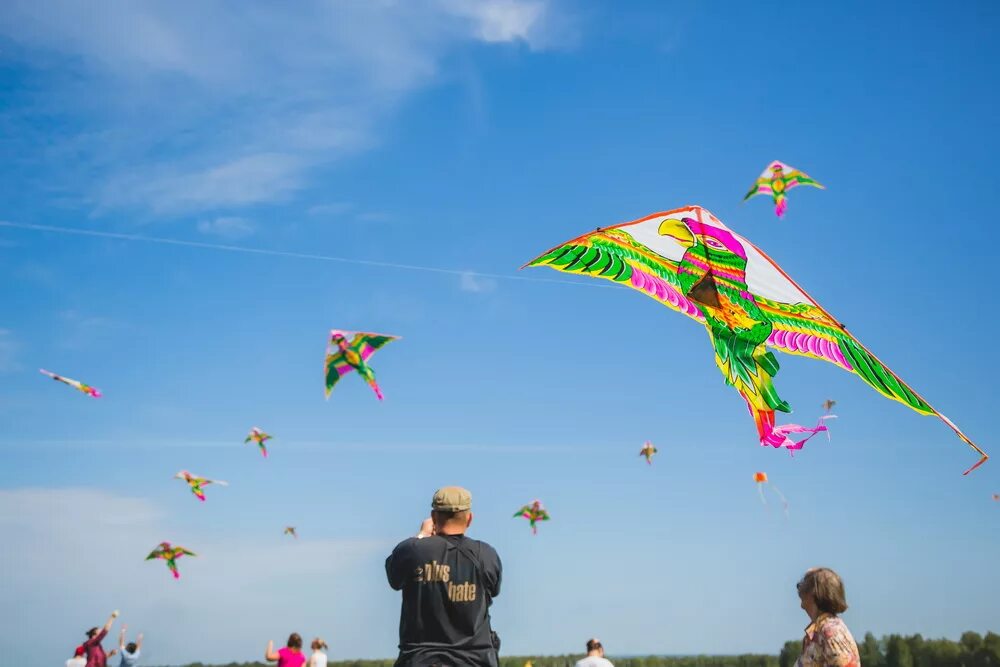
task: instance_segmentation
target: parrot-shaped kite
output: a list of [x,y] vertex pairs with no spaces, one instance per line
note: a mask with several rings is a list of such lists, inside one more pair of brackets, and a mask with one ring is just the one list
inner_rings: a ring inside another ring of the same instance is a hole
[[786,499],[777,487],[769,483],[768,477],[765,472],[756,472],[754,475],[754,480],[757,484],[758,489],[761,500],[764,505],[767,505],[763,490],[764,484],[768,484],[773,491],[774,491],[782,501],[786,517],[788,512],[788,504]]
[[175,579],[179,579],[180,575],[177,568],[176,560],[184,556],[195,556],[197,555],[183,547],[177,546],[173,546],[168,542],[162,542],[147,556],[146,560],[164,559],[168,568]]
[[192,492],[200,501],[204,502],[206,498],[202,487],[211,484],[215,484],[223,486],[228,486],[227,482],[219,480],[215,480],[199,477],[183,469],[175,475],[175,479],[183,479],[189,486]]
[[290,535],[297,539],[296,527],[292,526],[287,526],[284,530],[284,535]]
[[[694,319],[705,327],[715,354],[715,360],[727,383],[736,388],[745,400],[754,419],[761,445],[797,450],[803,445],[788,438],[788,433],[826,431],[822,421],[814,428],[775,425],[775,411],[790,412],[790,405],[779,396],[771,380],[779,370],[778,358],[767,347],[829,362],[855,374],[884,396],[899,401],[922,414],[937,416],[981,457],[965,474],[989,459],[956,425],[929,404],[858,341],[844,326],[813,300],[784,271],[752,243],[728,229],[719,219],[700,206],[688,206],[590,232],[559,246],[530,262],[530,266],[547,265],[559,271],[592,275],[629,286]],[[670,345],[669,341],[644,331],[640,337],[645,350],[667,358],[687,352]]]
[[639,453],[639,456],[645,456],[647,464],[651,465],[653,456],[658,453],[657,449],[650,441],[646,441]]
[[[399,337],[372,333],[331,330],[325,358],[325,378],[326,385],[325,394],[328,399],[335,384],[347,373],[354,371],[370,385],[379,400],[383,400],[383,395],[376,381],[374,371],[366,362],[380,348],[390,342],[399,339]],[[353,333],[353,337],[349,342],[347,337]]]
[[94,398],[99,398],[103,395],[99,390],[84,383],[68,378],[59,375],[43,369],[39,369],[41,373],[57,381],[64,383]]
[[828,399],[823,402],[822,406],[828,415],[832,409],[836,405],[836,401]]
[[823,189],[823,186],[803,172],[779,161],[773,161],[765,169],[743,199],[745,201],[758,194],[767,194],[771,195],[775,204],[775,212],[779,218],[783,216],[787,208],[786,192],[791,189],[800,185],[807,185]]
[[273,438],[272,436],[266,433],[257,427],[253,427],[245,439],[244,444],[248,443],[252,441],[257,443],[263,456],[266,458],[268,454],[266,445],[266,441]]
[[529,505],[524,506],[513,515],[514,518],[524,518],[529,520],[531,529],[533,534],[537,534],[537,521],[550,521],[550,516],[538,499]]

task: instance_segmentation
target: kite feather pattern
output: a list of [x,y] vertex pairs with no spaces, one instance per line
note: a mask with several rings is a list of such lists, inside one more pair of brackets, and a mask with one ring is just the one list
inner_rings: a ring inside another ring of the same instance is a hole
[[790,412],[790,405],[779,397],[772,381],[780,366],[770,348],[828,362],[854,374],[884,396],[900,402],[921,414],[936,416],[981,457],[963,474],[967,474],[988,460],[988,455],[857,340],[845,327],[818,304],[769,257],[748,240],[729,229],[705,208],[694,205],[653,214],[636,220],[589,232],[544,253],[524,266],[546,266],[562,272],[589,275],[631,287],[702,324],[709,335],[718,368],[746,402],[756,424],[761,445],[798,450],[806,440],[794,442],[788,434],[826,432],[822,418],[816,427],[775,424],[775,411]]
[[550,516],[539,500],[534,500],[531,504],[525,505],[512,515],[515,518],[523,518],[528,520],[532,531],[532,535],[537,535],[537,522],[550,520]]

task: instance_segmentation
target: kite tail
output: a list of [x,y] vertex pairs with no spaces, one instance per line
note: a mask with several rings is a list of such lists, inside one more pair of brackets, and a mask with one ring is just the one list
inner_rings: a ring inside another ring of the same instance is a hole
[[758,483],[758,490],[760,498],[762,502],[762,504],[767,505],[767,503],[763,490],[763,485],[762,483]]
[[780,194],[776,196],[775,205],[776,203],[775,211],[776,215],[780,218],[784,215],[787,209],[787,199],[784,194]]
[[206,498],[206,496],[202,493],[195,493],[196,497],[202,502],[205,502]]
[[376,380],[373,377],[367,380],[369,384],[373,390],[379,400],[383,400],[384,397]]
[[787,500],[777,487],[771,484],[771,487],[782,501],[785,515],[788,516],[788,504]]
[[531,526],[533,535],[537,535],[537,526],[536,526],[533,521]]
[[179,571],[175,568],[171,568],[171,571],[174,579],[179,579],[180,577]]
[[266,458],[268,457],[268,453],[266,447],[265,448],[262,444],[261,449],[261,451],[264,458]]

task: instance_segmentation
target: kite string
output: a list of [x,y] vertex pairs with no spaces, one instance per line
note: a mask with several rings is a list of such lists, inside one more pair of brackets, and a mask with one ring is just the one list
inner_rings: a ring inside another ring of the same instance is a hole
[[227,244],[221,244],[127,233],[113,232],[28,223],[21,223],[0,220],[0,227],[65,234],[189,247],[222,251],[351,264],[366,266],[452,275],[529,282],[565,284],[581,287],[612,289],[617,286],[597,283],[492,273],[382,261],[260,248]]

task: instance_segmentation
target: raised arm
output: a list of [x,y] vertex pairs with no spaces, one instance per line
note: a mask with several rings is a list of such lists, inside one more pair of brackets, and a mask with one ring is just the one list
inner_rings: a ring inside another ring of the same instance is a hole
[[137,637],[136,644],[136,649],[137,651],[141,650],[142,646],[143,638],[143,634],[139,633]]
[[119,634],[119,648],[123,650],[125,647],[125,641],[126,635],[127,625],[123,624]]
[[280,656],[278,653],[274,652],[274,644],[273,640],[269,640],[266,650],[265,655],[265,660],[270,661],[275,661],[279,660]]
[[119,613],[116,609],[111,614],[109,618],[103,627],[103,631],[106,635],[108,631],[109,632],[113,624],[114,620],[118,617]]

